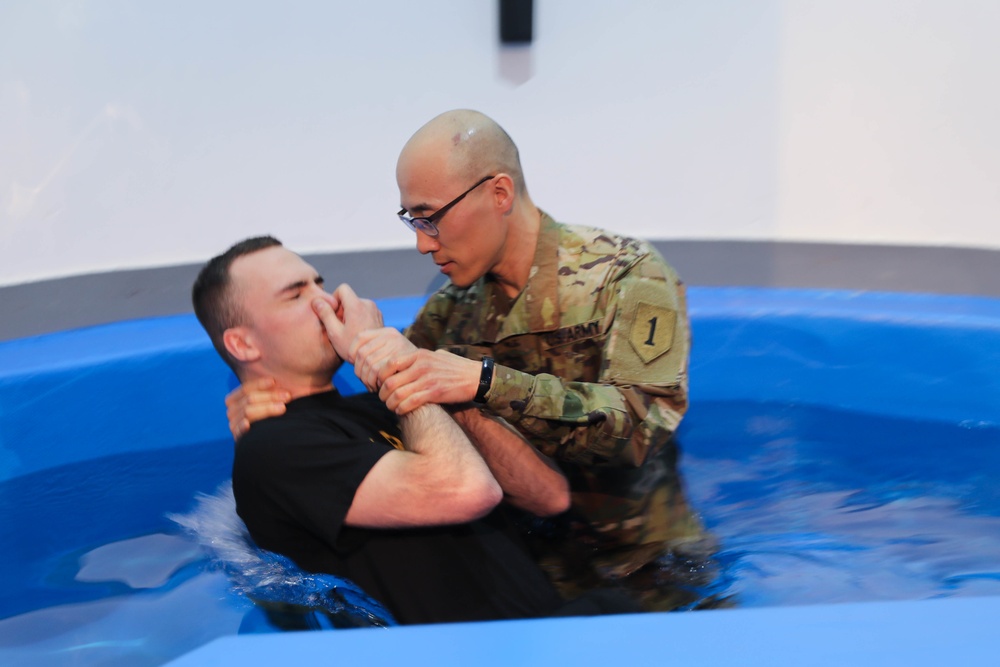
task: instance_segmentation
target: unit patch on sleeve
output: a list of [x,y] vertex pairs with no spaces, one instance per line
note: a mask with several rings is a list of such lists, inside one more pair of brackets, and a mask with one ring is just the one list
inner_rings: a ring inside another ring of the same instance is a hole
[[632,320],[628,338],[631,345],[644,364],[648,364],[663,354],[669,351],[673,343],[677,317],[677,313],[670,309],[640,301],[635,304],[635,313]]

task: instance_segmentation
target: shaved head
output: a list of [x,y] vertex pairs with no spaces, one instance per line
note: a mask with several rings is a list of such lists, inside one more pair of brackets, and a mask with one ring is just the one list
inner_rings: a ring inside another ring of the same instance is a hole
[[416,160],[421,160],[426,169],[428,161],[433,161],[434,167],[445,171],[448,177],[464,182],[472,182],[488,174],[507,173],[511,178],[518,194],[525,194],[525,184],[517,148],[511,138],[497,123],[487,116],[474,110],[459,109],[446,112],[432,119],[418,130],[405,145],[400,155],[397,171]]
[[542,217],[527,191],[517,148],[507,133],[492,119],[476,110],[459,109],[440,114],[418,129],[402,149],[395,169],[402,209],[412,217],[436,216],[431,232],[416,228],[416,248],[421,254],[429,255],[453,284],[463,288],[488,275],[500,283],[512,298],[522,291],[530,273]]

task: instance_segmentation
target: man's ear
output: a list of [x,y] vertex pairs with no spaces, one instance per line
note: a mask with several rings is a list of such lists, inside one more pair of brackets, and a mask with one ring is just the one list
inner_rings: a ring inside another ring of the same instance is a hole
[[255,361],[260,358],[260,351],[256,346],[251,332],[245,327],[241,326],[226,329],[223,335],[223,341],[226,348],[231,356],[242,363]]
[[514,183],[511,177],[505,173],[500,173],[493,179],[492,186],[492,192],[496,207],[501,211],[506,214],[512,209],[516,196],[516,191]]

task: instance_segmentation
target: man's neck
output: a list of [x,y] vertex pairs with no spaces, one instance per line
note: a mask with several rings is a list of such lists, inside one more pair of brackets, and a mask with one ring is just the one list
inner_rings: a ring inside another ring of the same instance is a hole
[[334,387],[331,379],[322,384],[316,384],[300,385],[296,388],[288,388],[293,400],[299,398],[328,391]]
[[276,388],[288,391],[292,400],[328,391],[333,388],[332,375],[324,377],[293,377],[265,371],[261,372],[248,372],[241,381],[245,383],[252,380],[267,378],[273,378],[276,384]]
[[508,227],[508,238],[503,257],[490,273],[507,296],[513,299],[519,295],[527,284],[533,264],[540,232],[541,220],[541,212],[529,200],[525,200],[511,212],[512,219]]

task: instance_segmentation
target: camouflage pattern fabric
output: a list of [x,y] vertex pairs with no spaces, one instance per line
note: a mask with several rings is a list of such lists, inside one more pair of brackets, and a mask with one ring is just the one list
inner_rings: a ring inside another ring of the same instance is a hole
[[449,283],[429,299],[406,335],[419,347],[446,350],[476,360],[490,354],[496,362],[493,384],[487,396],[487,409],[512,425],[543,453],[557,460],[569,480],[572,493],[571,511],[548,523],[535,521],[531,531],[540,560],[558,586],[561,579],[582,581],[583,573],[571,574],[585,560],[590,573],[605,581],[618,580],[669,552],[703,542],[703,531],[688,507],[677,472],[677,451],[672,436],[687,408],[687,373],[690,339],[683,283],[650,244],[597,229],[559,224],[544,212],[536,254],[527,286],[513,301],[487,276],[464,290]]

